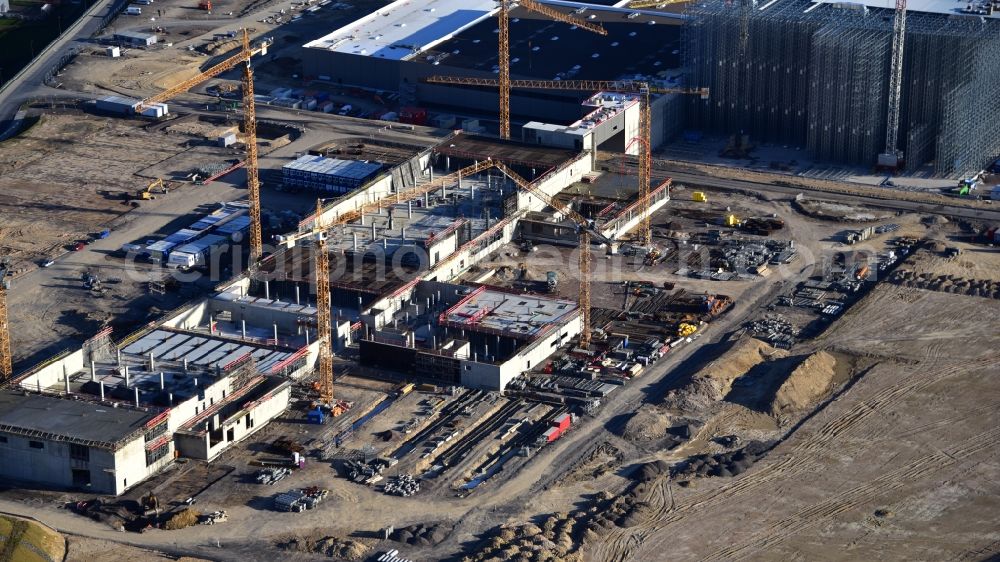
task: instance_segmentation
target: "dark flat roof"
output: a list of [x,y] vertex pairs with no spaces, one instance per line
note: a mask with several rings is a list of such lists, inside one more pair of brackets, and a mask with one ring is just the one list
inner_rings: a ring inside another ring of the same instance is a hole
[[1,391],[0,396],[0,430],[30,436],[32,432],[38,432],[38,437],[42,439],[88,442],[93,445],[111,448],[119,441],[138,431],[159,412],[149,412],[123,407],[113,407],[83,400],[65,399],[11,391]]
[[[673,74],[680,65],[680,55],[673,52],[680,49],[681,19],[666,14],[655,15],[645,12],[629,20],[627,11],[602,10],[596,7],[576,16],[586,18],[593,14],[598,18],[586,21],[601,23],[609,33],[606,37],[535,15],[523,9],[516,9],[511,13],[510,38],[511,75],[515,77],[543,79],[578,79],[611,80],[633,75],[655,76],[659,73]],[[491,72],[497,64],[497,18],[489,18],[420,55],[418,60],[428,56],[441,56],[440,65]],[[566,12],[572,9],[551,6]],[[443,68],[440,74],[448,74]]]
[[545,168],[553,168],[576,157],[577,153],[572,150],[548,147],[489,137],[459,133],[436,147],[434,151],[440,154],[479,160],[489,157],[509,165]]

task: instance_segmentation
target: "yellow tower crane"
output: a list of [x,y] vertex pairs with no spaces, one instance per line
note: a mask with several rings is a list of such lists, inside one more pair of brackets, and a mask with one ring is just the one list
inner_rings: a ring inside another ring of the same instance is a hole
[[607,32],[601,25],[588,22],[563,13],[550,7],[531,0],[500,0],[500,9],[498,13],[499,40],[498,63],[499,71],[498,75],[500,130],[500,136],[504,139],[510,139],[510,92],[511,88],[510,67],[509,10],[515,4],[522,8],[558,21],[574,25],[582,29],[605,36]]
[[242,32],[242,46],[239,53],[215,65],[195,76],[141,101],[137,107],[137,112],[151,105],[169,100],[191,88],[238,66],[243,65],[242,79],[243,83],[244,127],[246,151],[247,155],[246,163],[250,220],[250,267],[254,268],[260,259],[263,251],[260,218],[260,198],[258,168],[258,156],[256,140],[256,121],[251,60],[254,55],[266,55],[270,43],[265,41],[255,47],[251,47],[248,30],[244,28]]
[[661,8],[668,5],[680,3],[685,3],[691,0],[635,0],[637,1],[630,2],[627,7],[631,9]]
[[0,383],[4,382],[13,377],[12,358],[7,306],[7,290],[9,289],[8,272],[8,266],[6,262],[0,262]]
[[494,164],[490,161],[486,160],[441,177],[406,191],[402,191],[337,215],[331,220],[324,220],[324,211],[321,199],[317,201],[316,212],[310,227],[290,236],[279,237],[279,241],[288,247],[293,246],[297,241],[309,238],[315,239],[314,269],[316,278],[317,310],[317,340],[319,344],[318,364],[319,392],[321,402],[331,408],[334,406],[334,393],[332,339],[332,313],[331,309],[329,255],[326,239],[329,229],[360,219],[365,213],[378,212],[387,202],[400,203],[415,199],[456,181],[461,177],[473,175],[489,168]]
[[[641,219],[638,230],[638,239],[641,245],[648,246],[651,242],[651,234],[649,212],[650,177],[651,173],[651,155],[650,151],[651,127],[650,94],[692,94],[707,99],[710,91],[706,88],[678,88],[651,86],[647,82],[629,80],[613,81],[583,80],[561,80],[557,81],[539,80],[514,80],[510,82],[510,88],[586,91],[605,91],[638,94],[640,101],[640,117],[639,138],[643,146],[640,151],[639,160],[639,196]],[[497,79],[433,76],[425,80],[430,83],[473,86],[495,87],[498,83]]]
[[316,217],[313,223],[313,232],[315,236],[315,265],[317,312],[317,339],[319,347],[318,359],[319,385],[319,390],[321,402],[331,408],[333,407],[333,366],[332,343],[329,257],[326,239],[326,232],[322,226],[323,209],[321,200],[317,200]]
[[556,201],[543,191],[537,188],[505,165],[495,161],[492,165],[509,177],[521,188],[535,196],[564,216],[576,223],[579,237],[579,247],[578,266],[580,275],[579,294],[579,304],[581,312],[581,331],[579,339],[579,345],[582,349],[586,349],[590,346],[592,336],[591,317],[591,235],[595,236],[600,240],[609,245],[614,243],[593,227],[592,222],[584,217],[567,205]]

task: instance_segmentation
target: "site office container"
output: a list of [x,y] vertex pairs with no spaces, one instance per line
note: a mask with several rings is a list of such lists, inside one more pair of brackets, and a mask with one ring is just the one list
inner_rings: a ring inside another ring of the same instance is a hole
[[552,442],[559,438],[564,431],[557,427],[551,427],[545,431],[544,436],[547,442]]
[[561,431],[564,431],[570,427],[571,423],[571,417],[569,413],[565,413],[557,417],[551,421],[552,427],[557,428]]

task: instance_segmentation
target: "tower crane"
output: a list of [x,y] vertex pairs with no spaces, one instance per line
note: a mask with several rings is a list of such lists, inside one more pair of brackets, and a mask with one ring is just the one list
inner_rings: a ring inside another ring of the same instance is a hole
[[7,291],[9,287],[8,275],[9,269],[6,261],[0,261],[0,382],[4,382],[13,376],[12,359],[8,318],[7,303]]
[[510,69],[509,10],[515,3],[520,7],[554,20],[574,25],[582,29],[605,36],[608,32],[600,25],[591,23],[560,12],[554,9],[533,0],[499,0],[500,8],[498,15],[499,39],[498,63],[499,71],[498,75],[500,128],[500,136],[504,139],[510,139],[510,92],[511,86]]
[[331,311],[329,255],[327,244],[327,236],[330,229],[359,219],[364,214],[381,209],[387,202],[400,203],[414,199],[454,182],[461,177],[475,174],[494,166],[491,160],[485,160],[451,174],[443,176],[410,190],[385,197],[336,216],[333,220],[327,221],[323,219],[324,212],[321,200],[317,200],[316,213],[310,229],[285,237],[279,237],[279,241],[289,247],[301,240],[311,238],[315,239],[314,271],[316,276],[317,324],[319,390],[321,402],[329,407],[333,406],[333,385],[332,322]]
[[688,2],[690,0],[637,0],[630,2],[626,8],[635,9],[660,8],[672,4]]
[[329,257],[326,240],[326,232],[322,226],[322,201],[318,199],[316,207],[317,211],[312,230],[316,241],[315,256],[316,296],[317,306],[317,339],[319,347],[318,359],[319,383],[319,390],[321,402],[329,407],[333,407],[333,359],[331,347],[332,343],[330,282],[329,275]]
[[[557,81],[537,80],[511,80],[510,88],[586,91],[606,91],[638,94],[640,101],[640,118],[639,137],[644,142],[639,157],[639,196],[641,219],[638,232],[639,243],[647,247],[651,242],[649,207],[651,164],[650,146],[651,142],[651,123],[650,94],[666,94],[670,93],[698,95],[707,100],[710,91],[706,88],[674,88],[651,86],[647,82],[629,80],[613,81],[585,80],[561,80]],[[433,76],[425,80],[430,83],[457,85],[494,87],[499,83],[497,79]]]
[[581,330],[579,340],[579,347],[585,350],[589,347],[592,335],[591,318],[591,287],[590,283],[591,269],[591,236],[595,237],[603,243],[610,245],[613,241],[604,236],[601,232],[594,227],[593,222],[585,218],[569,206],[556,201],[543,191],[537,188],[502,163],[494,161],[493,165],[509,177],[521,188],[535,196],[576,224],[579,240],[579,248],[578,265],[580,277],[579,294],[579,304],[581,312]]
[[247,182],[250,219],[250,267],[254,268],[262,256],[263,250],[260,217],[260,198],[256,136],[256,121],[251,60],[254,55],[266,55],[271,42],[263,41],[256,47],[251,47],[248,31],[245,27],[242,31],[242,46],[239,53],[215,65],[195,76],[141,101],[137,107],[137,111],[154,104],[164,102],[188,90],[193,87],[236,67],[242,65],[243,99],[243,126],[245,135]]
[[907,9],[906,0],[896,0],[893,28],[890,73],[890,81],[888,93],[888,104],[886,134],[886,147],[885,152],[878,155],[878,166],[895,169],[899,166],[903,159],[903,154],[898,147],[898,134],[900,114],[903,61]]

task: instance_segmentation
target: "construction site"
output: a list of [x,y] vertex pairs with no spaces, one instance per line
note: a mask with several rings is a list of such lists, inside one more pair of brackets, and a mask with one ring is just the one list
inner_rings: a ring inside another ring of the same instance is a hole
[[[996,556],[997,393],[988,376],[1000,368],[993,323],[1000,294],[999,214],[984,195],[1000,182],[999,145],[991,120],[993,5],[886,7],[802,2],[732,3],[528,1],[271,2],[158,0],[157,5],[116,3],[111,19],[46,81],[47,94],[27,100],[0,144],[0,280],[0,510],[62,536],[66,560],[584,560],[829,558],[829,544],[850,544],[857,559],[989,559]],[[818,162],[879,168],[880,183],[802,171]],[[9,551],[43,551],[13,518]],[[801,149],[802,165],[781,160]]]

